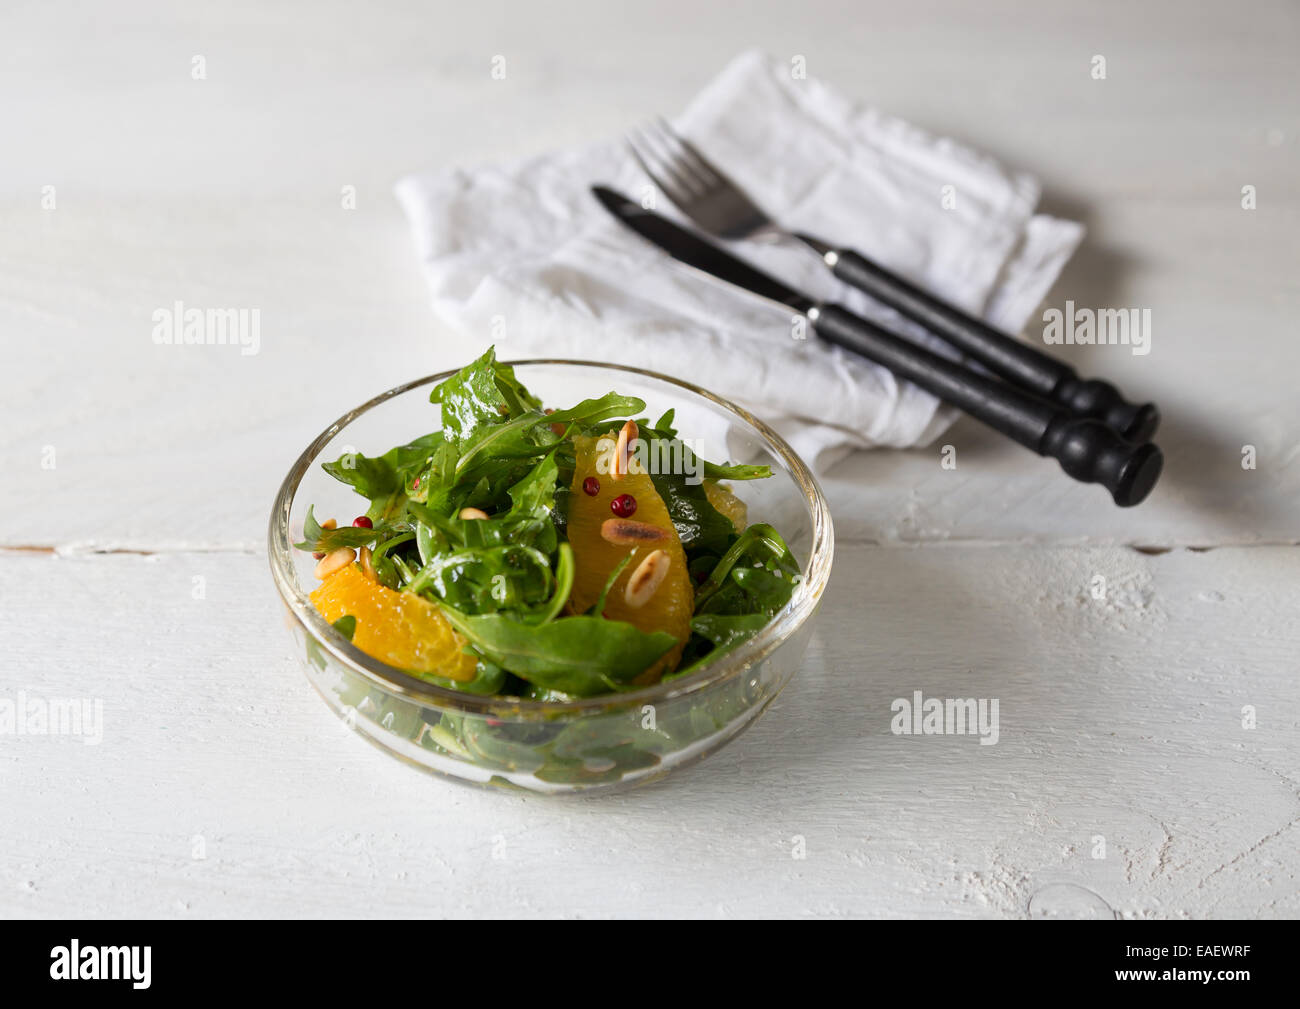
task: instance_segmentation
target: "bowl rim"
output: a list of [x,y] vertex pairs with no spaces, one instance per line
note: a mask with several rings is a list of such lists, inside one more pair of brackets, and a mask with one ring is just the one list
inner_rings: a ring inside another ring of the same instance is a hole
[[312,605],[308,596],[297,587],[292,562],[294,549],[289,529],[293,504],[302,480],[324,447],[357,418],[397,396],[455,375],[460,369],[453,369],[415,379],[386,390],[344,414],[313,439],[289,469],[276,494],[268,528],[268,557],[272,575],[282,601],[312,639],[351,671],[381,688],[414,702],[476,715],[500,715],[517,720],[527,716],[549,718],[564,714],[594,714],[607,709],[660,703],[703,690],[737,676],[765,659],[815,613],[828,582],[834,551],[834,534],[829,504],[812,471],[777,432],[740,406],[687,381],[640,367],[575,359],[528,358],[500,362],[513,367],[569,366],[637,375],[676,386],[711,403],[751,426],[785,464],[809,507],[813,529],[812,544],[801,583],[790,603],[755,635],[713,663],[706,662],[692,675],[630,691],[555,702],[466,693],[434,684],[371,657],[342,636]]

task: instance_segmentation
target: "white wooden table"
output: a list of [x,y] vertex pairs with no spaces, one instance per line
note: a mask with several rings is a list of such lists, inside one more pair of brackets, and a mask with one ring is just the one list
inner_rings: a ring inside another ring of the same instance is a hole
[[[429,915],[1296,916],[1300,911],[1300,621],[1300,430],[1297,233],[1300,222],[1299,10],[1285,1],[1192,11],[1187,4],[754,3],[745,18],[695,2],[521,4],[467,4],[114,4],[112,10],[50,3],[0,12],[0,317],[4,386],[0,412],[0,699],[95,697],[103,702],[103,740],[0,734],[0,914],[11,916]],[[1086,220],[1090,235],[1048,303],[1152,309],[1153,349],[1066,347],[1071,360],[1163,405],[1167,473],[1151,501],[1130,512],[969,423],[951,431],[957,468],[941,468],[939,450],[860,454],[828,476],[839,542],[835,573],[806,668],[758,726],[714,758],[661,785],[607,798],[559,800],[479,793],[418,774],[347,733],[306,686],[279,618],[262,545],[273,490],[308,438],[349,405],[405,379],[462,362],[465,350],[436,329],[390,183],[407,169],[501,159],[610,134],[654,110],[673,111],[735,52],[753,45],[806,58],[809,72],[916,124],[975,144],[1043,178],[1046,209]],[[175,302],[261,307],[262,352],[154,345],[151,313]],[[1000,699],[1000,741],[892,735],[889,704],[913,694]],[[491,78],[493,56],[508,57],[506,81]],[[342,187],[355,186],[356,210],[341,209]],[[1242,209],[1242,186],[1255,186],[1257,209]],[[1093,56],[1106,57],[1106,80],[1091,78]]]

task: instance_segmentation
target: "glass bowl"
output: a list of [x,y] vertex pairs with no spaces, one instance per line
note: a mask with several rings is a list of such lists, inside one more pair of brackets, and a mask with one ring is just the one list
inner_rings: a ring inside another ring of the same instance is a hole
[[306,675],[328,705],[368,740],[412,764],[464,782],[550,794],[605,789],[653,781],[722,747],[757,719],[799,668],[831,568],[834,535],[828,505],[812,473],[775,432],[741,408],[688,383],[640,369],[563,360],[512,361],[520,380],[548,405],[566,406],[613,390],[645,399],[651,417],[675,408],[675,427],[703,458],[770,465],[772,478],[734,484],[735,492],[747,503],[750,521],[767,521],[782,533],[803,569],[791,602],[753,638],[687,677],[628,692],[557,703],[471,695],[429,683],[362,653],[328,623],[310,603],[315,560],[291,545],[301,539],[306,507],[344,522],[365,510],[367,502],[323,471],[319,464],[352,452],[377,455],[439,426],[439,407],[427,401],[431,387],[454,372],[421,378],[385,392],[344,415],[315,439],[291,467],[276,497],[268,533],[270,565]]

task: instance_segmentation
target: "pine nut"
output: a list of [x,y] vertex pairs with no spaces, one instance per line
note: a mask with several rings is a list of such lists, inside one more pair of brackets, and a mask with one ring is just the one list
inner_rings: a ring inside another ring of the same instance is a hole
[[611,543],[621,545],[638,545],[665,542],[670,537],[667,530],[644,522],[628,519],[611,518],[604,521],[601,527],[601,537]]
[[648,554],[637,567],[629,578],[624,590],[624,599],[630,607],[639,608],[643,606],[651,599],[666,577],[671,563],[669,556],[664,550],[658,549]]
[[356,553],[351,547],[341,547],[327,554],[316,566],[314,574],[316,578],[322,580],[351,564],[356,558]]
[[486,512],[474,507],[465,507],[460,510],[459,514],[459,518],[463,520],[484,520],[489,517]]
[[369,546],[361,546],[359,553],[359,561],[362,572],[367,578],[373,581],[377,581],[377,577],[372,562],[372,552]]
[[613,480],[619,480],[629,472],[630,454],[638,435],[638,429],[635,421],[629,420],[624,425],[619,434],[614,454],[610,464],[610,475]]

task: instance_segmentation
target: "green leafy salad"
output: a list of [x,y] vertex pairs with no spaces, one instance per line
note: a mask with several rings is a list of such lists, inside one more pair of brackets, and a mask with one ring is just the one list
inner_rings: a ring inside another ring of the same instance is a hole
[[323,468],[370,502],[347,526],[307,513],[300,549],[316,554],[319,585],[310,597],[317,610],[361,651],[419,678],[460,691],[541,700],[563,700],[625,691],[689,673],[752,636],[788,604],[800,577],[800,567],[779,533],[768,524],[752,524],[730,484],[771,476],[767,466],[720,464],[703,460],[676,431],[672,409],[651,422],[643,400],[614,392],[549,411],[490,350],[432,390],[430,400],[441,407],[441,429],[374,456],[347,454]]

